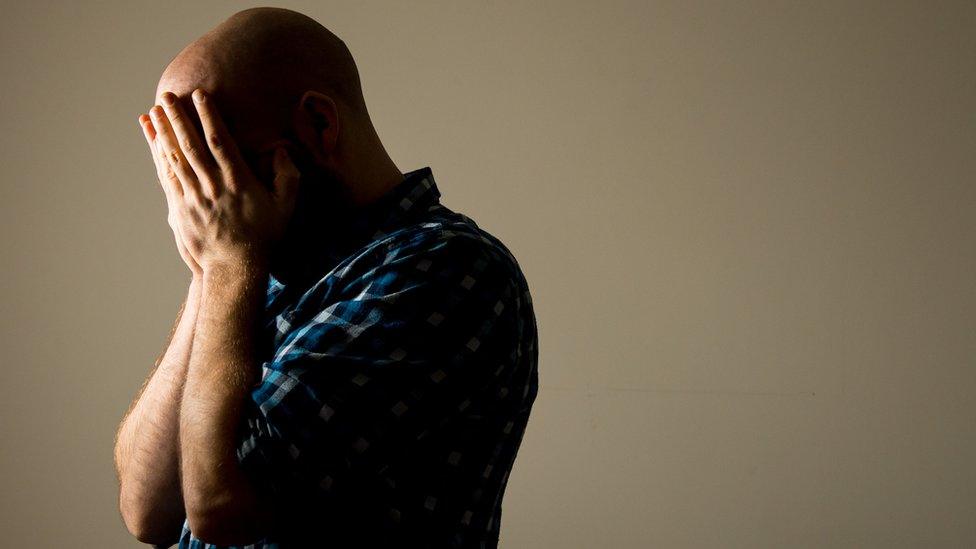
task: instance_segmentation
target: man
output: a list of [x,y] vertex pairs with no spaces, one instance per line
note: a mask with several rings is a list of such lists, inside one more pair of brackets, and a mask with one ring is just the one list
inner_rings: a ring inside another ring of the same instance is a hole
[[120,510],[127,529],[144,543],[181,547],[496,547],[503,495],[537,390],[537,332],[529,290],[517,263],[504,245],[469,218],[442,205],[430,167],[402,174],[386,153],[367,114],[355,63],[344,43],[311,18],[285,9],[255,8],[236,13],[181,51],[164,70],[150,114],[139,117],[167,202],[178,251],[192,273],[189,291],[167,348],[123,419],[116,440],[115,460],[120,482]]

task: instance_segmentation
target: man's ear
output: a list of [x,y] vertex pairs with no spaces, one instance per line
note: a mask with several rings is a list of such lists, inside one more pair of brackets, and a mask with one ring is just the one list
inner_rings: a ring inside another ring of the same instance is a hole
[[329,118],[319,111],[312,102],[305,102],[305,110],[310,116],[313,128],[318,132],[321,132],[329,128]]
[[321,146],[329,152],[333,149],[338,136],[338,109],[336,103],[328,96],[319,92],[309,90],[304,93],[299,104],[299,111],[313,131],[317,139],[321,141]]

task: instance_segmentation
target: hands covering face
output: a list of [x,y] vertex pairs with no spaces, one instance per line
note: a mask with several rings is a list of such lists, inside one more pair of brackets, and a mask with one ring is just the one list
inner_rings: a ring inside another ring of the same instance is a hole
[[282,237],[295,207],[300,174],[283,147],[276,148],[273,164],[274,178],[271,192],[257,179],[246,163],[219,115],[210,96],[198,88],[192,95],[195,109],[202,124],[204,135],[200,136],[175,95],[169,91],[161,95],[163,106],[153,105],[149,116],[140,115],[139,120],[152,153],[159,180],[166,196],[169,210],[168,221],[174,232],[180,254],[195,276],[216,270],[239,269],[257,265],[267,267],[271,249]]

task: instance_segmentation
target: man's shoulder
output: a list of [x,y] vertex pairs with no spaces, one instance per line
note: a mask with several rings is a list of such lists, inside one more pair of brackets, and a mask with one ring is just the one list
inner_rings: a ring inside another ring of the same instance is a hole
[[504,244],[465,215],[443,208],[424,218],[405,223],[384,232],[377,232],[370,241],[349,255],[281,311],[287,318],[276,327],[299,325],[300,319],[321,314],[324,309],[338,303],[355,302],[382,292],[394,292],[404,288],[422,288],[422,292],[451,299],[457,287],[471,290],[483,299],[506,300],[519,298],[527,293],[527,285],[517,262]]
[[376,272],[375,268],[380,265],[395,264],[406,257],[433,258],[459,262],[486,261],[510,271],[518,271],[518,265],[508,248],[496,237],[482,228],[471,218],[449,210],[447,213],[398,227],[388,233],[377,234],[373,240],[350,259],[347,271],[335,273],[340,276],[361,272]]

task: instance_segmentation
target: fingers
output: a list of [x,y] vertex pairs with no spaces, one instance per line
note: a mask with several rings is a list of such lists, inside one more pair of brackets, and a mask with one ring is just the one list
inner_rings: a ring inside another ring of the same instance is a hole
[[190,165],[209,196],[216,196],[216,190],[211,175],[215,167],[211,155],[202,142],[195,127],[184,111],[176,95],[171,92],[164,92],[161,98],[166,117],[173,131],[178,148]]
[[202,124],[208,146],[210,151],[221,170],[228,174],[233,174],[241,167],[245,165],[236,144],[231,137],[210,96],[201,89],[195,89],[192,95],[196,109]]
[[160,154],[155,139],[156,134],[149,117],[145,114],[141,114],[138,119],[149,147],[157,173],[157,177],[160,185],[165,193],[168,203],[171,199],[171,196],[182,196],[182,189],[179,181],[169,168],[165,160]]
[[274,185],[275,201],[278,206],[279,210],[286,214],[291,214],[295,205],[300,177],[300,174],[284,147],[278,147],[275,151],[273,165],[275,174]]
[[185,195],[200,197],[201,192],[200,183],[194,171],[179,148],[175,133],[167,118],[163,109],[158,104],[149,109],[156,135],[156,141],[159,145],[165,159],[170,168],[178,177]]
[[150,149],[153,160],[157,170],[157,177],[166,197],[169,210],[167,221],[173,231],[179,254],[186,264],[194,274],[199,274],[201,269],[185,246],[180,228],[173,218],[174,211],[173,196],[181,196],[182,190],[179,180],[169,167],[165,159],[159,150],[158,143],[155,139],[156,135],[149,117],[143,113],[138,119]]

